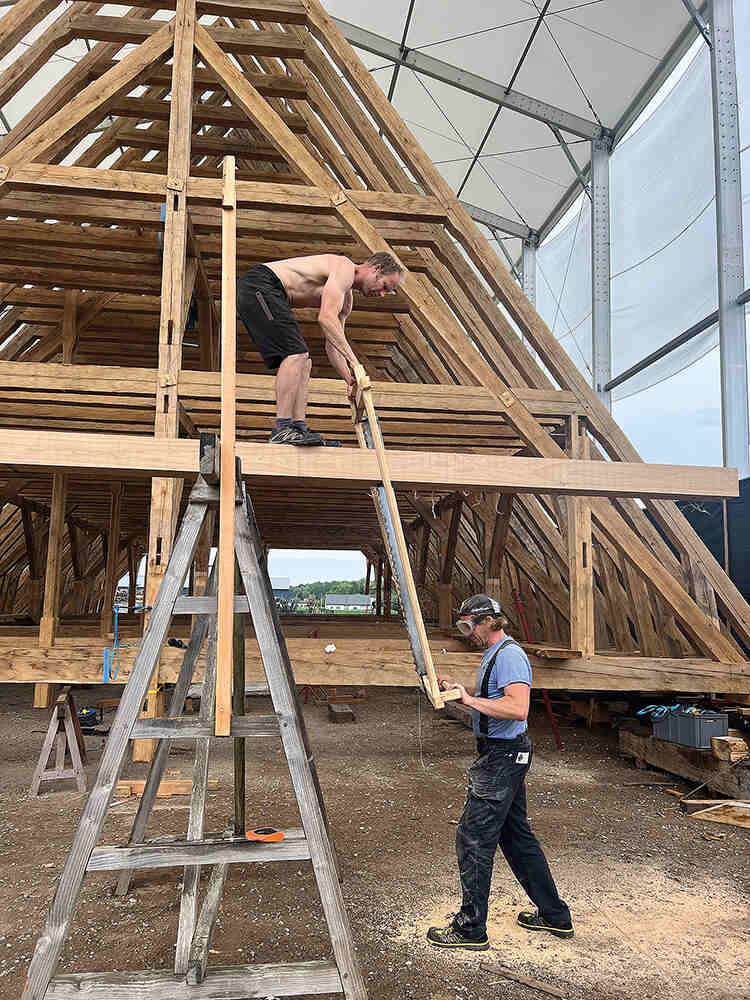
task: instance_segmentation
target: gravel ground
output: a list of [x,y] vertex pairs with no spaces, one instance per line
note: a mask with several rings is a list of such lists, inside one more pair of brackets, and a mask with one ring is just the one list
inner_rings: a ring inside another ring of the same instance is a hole
[[[528,902],[500,857],[494,877],[489,932],[492,948],[484,953],[441,952],[427,945],[423,936],[431,923],[443,923],[459,901],[454,849],[455,825],[464,800],[464,773],[473,756],[470,732],[418,703],[415,691],[371,688],[368,703],[356,706],[357,723],[330,725],[325,708],[307,705],[305,715],[344,879],[343,889],[370,1000],[483,1000],[487,997],[533,999],[545,995],[503,978],[494,969],[501,965],[563,991],[570,1000],[681,1000],[690,994],[730,1000],[749,998],[747,971],[750,961],[750,830],[687,819],[663,788],[628,784],[650,778],[617,756],[615,732],[561,725],[566,751],[557,754],[544,716],[538,712],[530,720],[537,754],[528,779],[529,812],[560,889],[571,906],[577,936],[568,942],[528,934],[514,923],[516,912]],[[19,998],[28,962],[85,799],[69,781],[32,798],[27,793],[50,713],[31,709],[31,686],[0,685],[0,828],[4,863],[0,869],[0,998]],[[330,950],[310,866],[306,863],[230,867],[210,963],[224,965],[324,958]],[[166,969],[173,960],[181,871],[138,872],[128,898],[111,898],[112,876],[104,873],[87,877],[60,971]],[[248,825],[298,826],[300,822],[279,743],[248,740]],[[212,773],[220,787],[208,793],[207,831],[221,832],[231,810],[231,747],[228,740],[214,751]],[[185,834],[187,798],[159,801],[148,835]],[[100,844],[124,844],[134,815],[132,802],[111,810]],[[170,758],[169,769],[189,778],[192,764],[191,744],[177,743]],[[100,760],[102,738],[88,737],[90,783]],[[78,692],[78,707],[104,696],[102,688]],[[145,776],[146,766],[127,763],[122,776]],[[253,698],[252,711],[267,713],[269,701]]]

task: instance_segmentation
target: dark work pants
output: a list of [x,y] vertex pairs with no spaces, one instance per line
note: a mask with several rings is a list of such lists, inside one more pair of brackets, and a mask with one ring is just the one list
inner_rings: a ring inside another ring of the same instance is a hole
[[[559,895],[543,852],[529,825],[526,810],[525,777],[531,763],[532,749],[529,737],[525,734],[514,740],[488,743],[489,748],[469,767],[467,799],[457,830],[456,847],[462,890],[462,906],[453,923],[467,937],[481,939],[485,937],[489,895],[495,854],[499,845],[516,878],[547,922],[558,927],[571,927],[569,908]],[[527,762],[517,762],[518,753],[528,754]]]

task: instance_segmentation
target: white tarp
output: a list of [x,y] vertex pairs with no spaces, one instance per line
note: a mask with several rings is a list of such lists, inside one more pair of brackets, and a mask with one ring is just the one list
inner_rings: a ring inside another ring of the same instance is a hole
[[[717,309],[716,218],[710,65],[707,47],[702,44],[681,79],[651,116],[614,150],[611,160],[612,371],[615,377]],[[590,204],[584,199],[579,212],[538,252],[537,309],[590,380],[591,345]],[[718,346],[718,329],[715,325],[613,390],[614,399],[622,399],[662,382],[704,357]],[[737,4],[736,29],[741,145],[747,145],[750,74],[750,4]],[[743,150],[745,257],[746,275],[750,273],[750,175],[747,149]],[[695,400],[685,399],[685,413]]]

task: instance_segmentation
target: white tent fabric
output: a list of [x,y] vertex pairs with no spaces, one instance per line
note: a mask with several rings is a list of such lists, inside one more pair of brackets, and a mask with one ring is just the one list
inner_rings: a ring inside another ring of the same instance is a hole
[[[717,309],[716,216],[710,66],[707,47],[702,44],[683,76],[651,116],[614,150],[611,161],[612,372],[618,375]],[[591,356],[590,203],[583,198],[579,211],[555,237],[547,241],[538,251],[537,308],[590,381]],[[614,400],[623,399],[664,381],[700,359],[719,345],[717,324],[613,390]],[[747,145],[750,126],[750,5],[738,4],[736,22],[736,41],[742,146]],[[746,275],[750,273],[750,164],[747,148],[743,153],[745,257]]]
[[[515,90],[612,128],[681,34],[691,23],[681,0],[552,0],[514,83]],[[503,108],[460,195],[467,201],[537,229],[575,180],[575,173],[547,125]],[[504,86],[508,84],[543,7],[542,0],[469,0],[461,5],[449,0],[414,0],[405,45]],[[394,105],[456,191],[461,185],[498,106],[401,67],[393,97]],[[411,7],[410,0],[323,0],[330,14],[400,44]],[[51,86],[86,52],[85,42],[77,39],[51,57],[45,68],[1,109],[11,125],[15,125]],[[394,73],[393,62],[360,50],[364,62],[387,93]],[[3,69],[66,8],[62,3],[0,63]],[[566,134],[573,155],[582,167],[589,161],[588,142]],[[123,6],[105,5],[98,12],[104,15],[122,12]],[[171,11],[161,11],[158,17],[171,17]],[[518,256],[517,240],[511,251]]]

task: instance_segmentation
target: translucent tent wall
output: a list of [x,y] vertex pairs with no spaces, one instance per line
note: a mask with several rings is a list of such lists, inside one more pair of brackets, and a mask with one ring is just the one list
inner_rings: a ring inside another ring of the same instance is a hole
[[[701,42],[677,83],[653,111],[614,150],[610,160],[611,237],[612,372],[615,377],[717,309],[716,217],[710,60],[707,46]],[[613,390],[613,414],[647,461],[722,464],[718,336],[717,323]],[[537,309],[591,382],[591,260],[590,201],[583,196],[572,210],[565,225],[541,246],[537,255]],[[743,173],[743,202],[746,288],[750,279],[750,4],[740,4],[735,5],[736,46]]]

